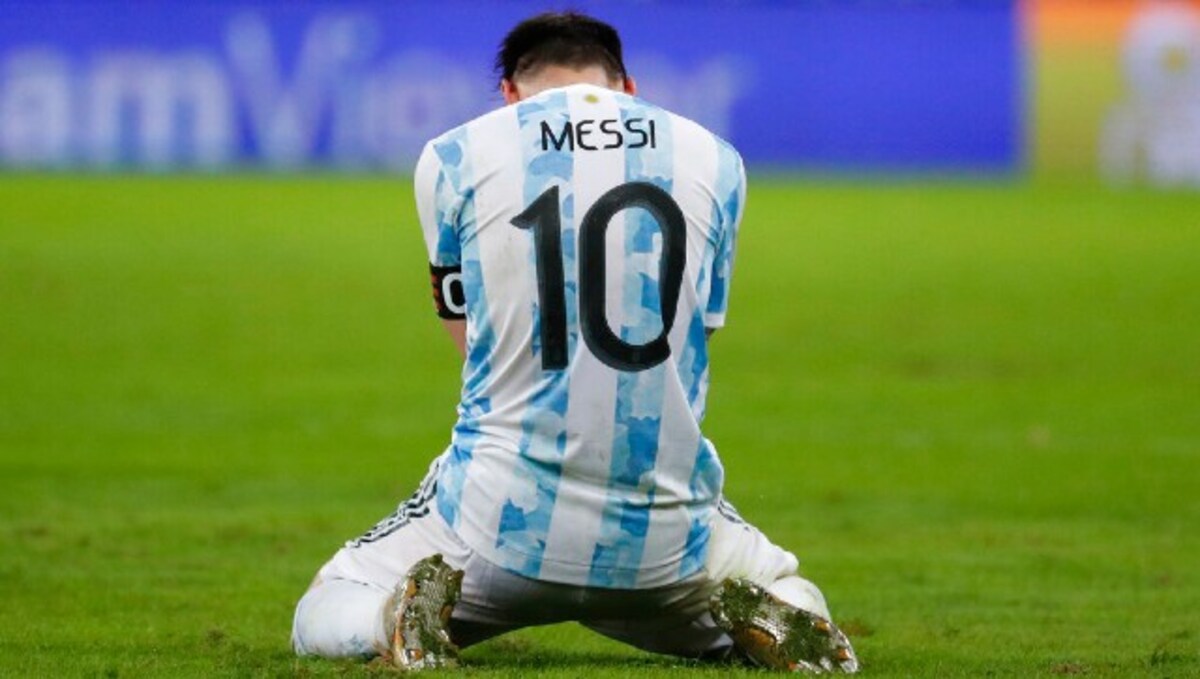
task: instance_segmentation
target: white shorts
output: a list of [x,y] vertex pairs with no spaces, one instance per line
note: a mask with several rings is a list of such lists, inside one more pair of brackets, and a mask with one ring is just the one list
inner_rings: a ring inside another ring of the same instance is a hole
[[715,624],[708,611],[709,597],[724,578],[742,577],[764,586],[792,604],[828,617],[823,597],[814,585],[796,576],[798,561],[792,554],[771,543],[760,531],[740,518],[732,506],[722,500],[713,519],[705,568],[693,576],[671,586],[644,590],[620,590],[559,584],[526,578],[488,563],[459,539],[436,510],[431,481],[427,478],[415,495],[359,539],[349,542],[321,568],[313,587],[297,607],[292,641],[298,653],[328,656],[369,655],[378,650],[379,640],[369,643],[367,638],[380,633],[374,619],[365,627],[347,622],[340,631],[332,619],[363,615],[349,609],[326,607],[318,614],[318,589],[326,587],[325,598],[357,599],[354,610],[377,612],[414,563],[438,552],[449,566],[464,571],[461,597],[451,620],[451,635],[461,648],[522,627],[576,620],[594,631],[645,650],[694,658],[724,655],[733,643]]

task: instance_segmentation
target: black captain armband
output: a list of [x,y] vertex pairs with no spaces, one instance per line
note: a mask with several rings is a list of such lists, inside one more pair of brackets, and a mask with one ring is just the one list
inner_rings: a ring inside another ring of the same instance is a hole
[[450,320],[461,320],[466,318],[466,304],[462,281],[462,271],[460,265],[443,267],[432,265],[430,267],[433,290],[433,298],[438,316],[443,319]]

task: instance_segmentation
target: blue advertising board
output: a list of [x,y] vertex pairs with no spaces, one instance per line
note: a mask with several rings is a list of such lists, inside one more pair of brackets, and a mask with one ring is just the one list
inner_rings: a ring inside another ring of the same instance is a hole
[[[556,5],[543,2],[439,0],[334,2],[302,1],[23,2],[0,3],[0,166],[12,168],[224,168],[229,167],[386,169],[409,170],[424,141],[501,103],[490,67],[497,43],[516,21]],[[842,2],[687,2],[610,0],[570,3],[616,25],[626,42],[627,64],[645,98],[693,119],[732,141],[752,164],[811,169],[1010,172],[1022,166],[1023,112],[1019,25],[1015,0],[849,0]]]

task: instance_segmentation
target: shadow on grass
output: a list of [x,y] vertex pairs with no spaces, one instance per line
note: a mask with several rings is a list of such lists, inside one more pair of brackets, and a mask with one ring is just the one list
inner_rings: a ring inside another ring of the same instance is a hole
[[[420,672],[422,676],[525,677],[540,676],[582,677],[681,676],[712,673],[727,677],[738,668],[727,665],[695,662],[667,657],[641,657],[599,652],[564,652],[554,653],[506,654],[489,653],[468,655],[458,668],[443,670],[427,670]],[[397,670],[382,660],[361,661],[343,660],[337,661],[308,658],[294,660],[292,676],[396,676]]]
[[[567,677],[692,676],[711,672],[726,676],[746,668],[732,664],[696,661],[641,652],[633,648],[626,649],[614,644],[612,650],[589,648],[580,649],[577,645],[547,645],[545,641],[535,642],[520,636],[513,636],[493,640],[468,649],[463,654],[460,667],[453,670],[425,671],[422,675],[509,677],[555,676]],[[395,670],[380,659],[368,661],[334,661],[307,658],[296,660],[294,667],[296,676],[395,676]]]

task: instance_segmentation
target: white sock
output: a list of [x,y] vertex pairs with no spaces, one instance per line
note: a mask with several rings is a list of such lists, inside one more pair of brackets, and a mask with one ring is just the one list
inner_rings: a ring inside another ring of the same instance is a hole
[[298,655],[313,655],[330,658],[376,656],[388,645],[383,625],[382,608],[391,593],[364,584],[342,579],[333,579],[320,583],[308,591],[297,605],[293,624],[292,645]]
[[777,580],[766,589],[772,594],[790,605],[820,616],[828,620],[832,620],[824,596],[815,584],[801,577],[793,575]]

